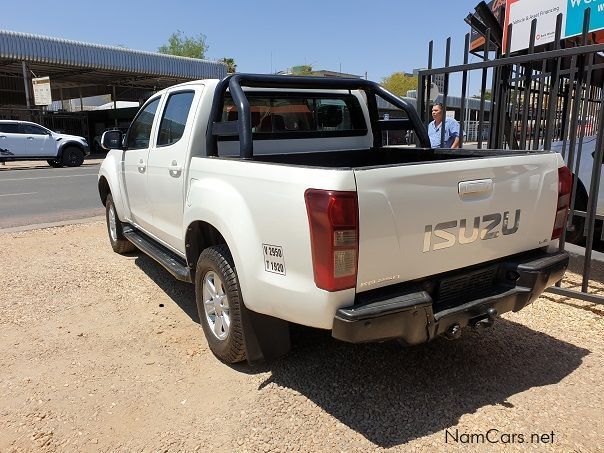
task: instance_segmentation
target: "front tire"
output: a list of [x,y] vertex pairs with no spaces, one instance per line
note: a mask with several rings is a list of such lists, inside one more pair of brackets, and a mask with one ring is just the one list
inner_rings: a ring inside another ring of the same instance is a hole
[[64,166],[71,167],[77,167],[82,165],[84,161],[84,152],[80,148],[73,146],[69,146],[63,151],[62,158],[62,162]]
[[59,168],[63,167],[63,165],[61,161],[57,159],[50,159],[52,160],[47,160],[47,162],[51,167],[55,168]]
[[110,243],[114,252],[121,254],[129,253],[136,250],[135,246],[124,237],[123,232],[123,223],[119,220],[111,194],[108,194],[105,205],[106,211],[106,219]]
[[232,256],[226,245],[218,245],[205,249],[201,254],[197,263],[195,281],[195,288],[196,302],[201,324],[210,349],[222,361],[230,364],[240,362],[246,359],[241,311],[243,303],[239,283]]

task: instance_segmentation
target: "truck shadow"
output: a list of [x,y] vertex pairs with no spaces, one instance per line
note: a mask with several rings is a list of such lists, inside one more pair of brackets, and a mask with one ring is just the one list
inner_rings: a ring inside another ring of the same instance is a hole
[[272,383],[280,387],[292,389],[308,398],[328,413],[378,446],[389,448],[457,425],[461,416],[473,413],[484,406],[497,405],[507,408],[513,407],[508,398],[531,388],[545,386],[557,383],[577,369],[589,351],[504,319],[499,319],[493,328],[481,335],[465,330],[462,339],[452,342],[441,338],[422,346],[403,348],[393,342],[379,344],[353,345],[333,340],[328,333],[317,331],[294,334],[294,347],[288,356],[270,365],[271,376],[260,385],[260,390]]
[[199,324],[200,322],[196,306],[195,299],[194,285],[177,280],[160,265],[152,259],[143,253],[137,251],[132,254],[136,256],[135,263],[145,274],[163,290],[165,294],[171,298],[193,321]]
[[[481,335],[465,329],[460,340],[451,342],[441,338],[421,346],[402,348],[395,342],[360,345],[348,344],[332,339],[329,332],[297,326],[292,327],[292,351],[285,357],[268,364],[250,368],[246,363],[232,366],[236,371],[250,374],[271,373],[258,389],[260,399],[263,392],[275,392],[282,388],[294,390],[307,398],[326,412],[379,447],[387,448],[404,444],[417,438],[454,427],[463,415],[474,413],[484,406],[500,405],[503,410],[513,410],[508,398],[531,388],[556,384],[576,370],[590,351],[505,319],[498,319],[494,327]],[[199,322],[194,300],[194,286],[177,281],[147,256],[140,254],[134,262],[194,321]]]

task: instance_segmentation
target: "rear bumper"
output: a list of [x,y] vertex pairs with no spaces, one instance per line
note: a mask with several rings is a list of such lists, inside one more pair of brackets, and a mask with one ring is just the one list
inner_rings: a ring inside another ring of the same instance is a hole
[[[439,306],[439,293],[438,286],[452,276],[448,275],[440,276],[436,281],[422,282],[400,287],[384,292],[371,294],[359,293],[353,307],[339,309],[335,316],[332,331],[332,337],[345,341],[355,343],[378,341],[390,339],[399,339],[410,345],[424,343],[443,333],[456,324],[460,327],[490,318],[494,313],[499,314],[511,311],[517,312],[539,297],[544,290],[562,278],[569,262],[569,255],[565,252],[558,252],[551,254],[540,252],[527,256],[506,260],[495,263],[489,267],[493,279],[487,294],[483,293],[472,300],[465,300],[454,306]],[[483,272],[479,270],[463,274],[454,274],[454,278],[463,278],[474,273]]]

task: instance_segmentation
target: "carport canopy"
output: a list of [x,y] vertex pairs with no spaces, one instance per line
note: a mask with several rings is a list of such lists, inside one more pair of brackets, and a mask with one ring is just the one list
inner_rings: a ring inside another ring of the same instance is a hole
[[192,80],[225,77],[227,73],[225,64],[205,60],[181,57],[151,52],[134,50],[118,47],[94,44],[10,31],[0,30],[0,105],[33,105],[33,95],[31,91],[31,77],[50,77],[53,100],[70,99],[115,93],[115,99],[130,101],[137,101],[153,92],[175,84]]

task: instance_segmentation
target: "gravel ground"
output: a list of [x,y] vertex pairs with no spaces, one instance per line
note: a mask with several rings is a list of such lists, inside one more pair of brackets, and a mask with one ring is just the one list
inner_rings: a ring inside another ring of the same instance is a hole
[[[259,368],[223,365],[209,352],[194,309],[192,286],[177,281],[143,254],[120,256],[110,250],[103,222],[24,232],[1,234],[0,264],[5,282],[0,288],[0,452],[25,451],[358,451],[389,449],[409,451],[477,450],[602,451],[604,444],[604,307],[548,294],[520,313],[508,314],[483,335],[467,332],[456,343],[439,339],[427,345],[402,350],[395,342],[356,346],[338,342],[322,331],[295,329],[292,352],[283,359]],[[568,272],[565,285],[578,284],[579,275]],[[490,431],[490,439],[500,443],[483,445],[480,437]],[[594,277],[603,282],[604,270],[594,268]],[[604,292],[604,284],[596,282],[597,290]]]

